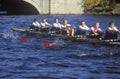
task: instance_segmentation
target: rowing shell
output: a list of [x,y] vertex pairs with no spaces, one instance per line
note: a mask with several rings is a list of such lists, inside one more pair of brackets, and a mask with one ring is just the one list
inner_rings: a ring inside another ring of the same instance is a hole
[[[17,28],[12,28],[13,31],[25,34],[30,35],[36,35],[44,37],[62,37],[63,35],[59,34],[55,34],[51,32],[49,33],[37,31],[31,30],[30,29],[26,30]],[[64,35],[64,36],[65,36],[66,35]]]
[[60,34],[47,33],[43,32],[35,31],[31,30],[27,30],[16,28],[12,28],[12,30],[20,33],[31,35],[38,35],[44,37],[59,37],[61,39],[68,41],[76,42],[81,43],[87,43],[91,44],[104,45],[119,45],[120,47],[120,40],[102,40],[90,38],[86,36],[81,35],[73,36],[68,36]]
[[97,39],[85,38],[77,38],[79,37],[71,39],[72,42],[85,43],[99,45],[103,45],[112,46],[116,45],[120,46],[120,40],[115,40],[117,39],[113,40],[101,40]]

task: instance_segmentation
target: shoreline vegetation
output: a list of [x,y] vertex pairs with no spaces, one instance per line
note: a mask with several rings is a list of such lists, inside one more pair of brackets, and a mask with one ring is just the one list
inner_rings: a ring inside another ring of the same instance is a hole
[[118,1],[116,0],[85,0],[82,2],[83,3],[78,5],[82,5],[84,7],[84,11],[85,15],[120,15],[119,11],[120,13],[120,7],[119,9],[120,4],[116,2]]

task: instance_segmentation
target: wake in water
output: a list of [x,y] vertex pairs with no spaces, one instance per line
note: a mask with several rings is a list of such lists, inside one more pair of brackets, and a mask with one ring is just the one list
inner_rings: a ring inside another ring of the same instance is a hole
[[119,64],[120,66],[120,57],[119,59],[120,55],[120,49],[119,48],[120,46],[113,46],[115,47],[111,47],[109,51],[109,56],[111,59],[115,64]]
[[[70,45],[72,46],[68,45],[71,47],[71,49],[68,49],[69,54],[65,55],[68,57],[73,58],[103,58],[116,57],[114,58],[119,57],[120,57],[120,51],[119,46],[112,46],[114,47],[106,46],[100,46],[96,47],[98,46],[94,46],[87,44],[88,45],[84,44],[75,45],[77,44],[73,45]],[[73,47],[74,48],[77,48],[75,49],[74,50],[73,52]]]
[[61,47],[62,47],[67,44],[64,42],[64,40],[58,38],[54,40],[53,43],[55,43],[59,45]]
[[120,51],[119,46],[113,46],[115,47],[111,47],[110,50],[110,55],[113,56],[117,54],[119,54],[120,56]]
[[20,36],[16,33],[14,32],[7,32],[3,33],[0,33],[0,39],[4,39],[8,40],[12,39],[16,39]]

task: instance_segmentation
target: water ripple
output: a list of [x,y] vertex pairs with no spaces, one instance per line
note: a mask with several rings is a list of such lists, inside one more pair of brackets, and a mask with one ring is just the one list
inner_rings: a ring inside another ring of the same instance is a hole
[[[104,46],[97,46],[89,44],[81,44],[60,40],[58,38],[54,39],[41,38],[38,36],[34,36],[34,37],[21,34],[11,31],[11,28],[14,27],[23,28],[27,29],[33,20],[33,19],[37,17],[40,22],[42,18],[47,18],[48,22],[52,23],[54,18],[57,17],[59,18],[61,23],[62,23],[63,19],[68,19],[70,23],[78,27],[78,25],[79,21],[84,20],[85,20],[88,25],[88,26],[92,26],[96,21],[100,22],[101,28],[106,28],[107,24],[109,24],[109,21],[113,20],[116,22],[116,26],[120,26],[120,21],[119,16],[69,16],[1,16],[0,19],[0,79],[99,79],[120,79],[120,60],[120,53],[119,46],[114,47]],[[44,42],[55,42],[61,45],[60,46],[59,48],[51,49],[46,48],[43,46]],[[24,43],[20,42],[18,38],[25,38],[31,40],[32,40],[32,42]]]

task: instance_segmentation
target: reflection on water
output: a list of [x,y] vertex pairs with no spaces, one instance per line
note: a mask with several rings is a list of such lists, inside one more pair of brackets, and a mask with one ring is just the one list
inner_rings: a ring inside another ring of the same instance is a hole
[[[88,26],[90,27],[97,21],[101,23],[101,28],[106,29],[110,21],[115,21],[116,25],[119,29],[120,21],[119,16],[1,16],[0,19],[0,78],[3,79],[14,79],[18,78],[19,79],[52,79],[99,79],[120,79],[120,75],[119,77],[120,71],[120,51],[119,46],[109,47],[111,46],[97,46],[89,44],[84,44],[72,43],[68,41],[61,40],[57,38],[56,39],[52,39],[36,37],[28,36],[10,31],[12,27],[24,28],[27,29],[32,22],[34,18],[38,18],[39,22],[43,18],[47,18],[47,19],[49,23],[53,23],[53,19],[57,17],[59,18],[61,23],[62,23],[63,19],[68,19],[69,23],[78,27],[78,25],[81,20],[85,20]],[[54,42],[61,45],[61,47],[56,49],[48,49],[43,46],[44,42],[47,42]],[[26,38],[28,39],[33,41],[31,42],[20,42],[18,39],[22,37]]]

